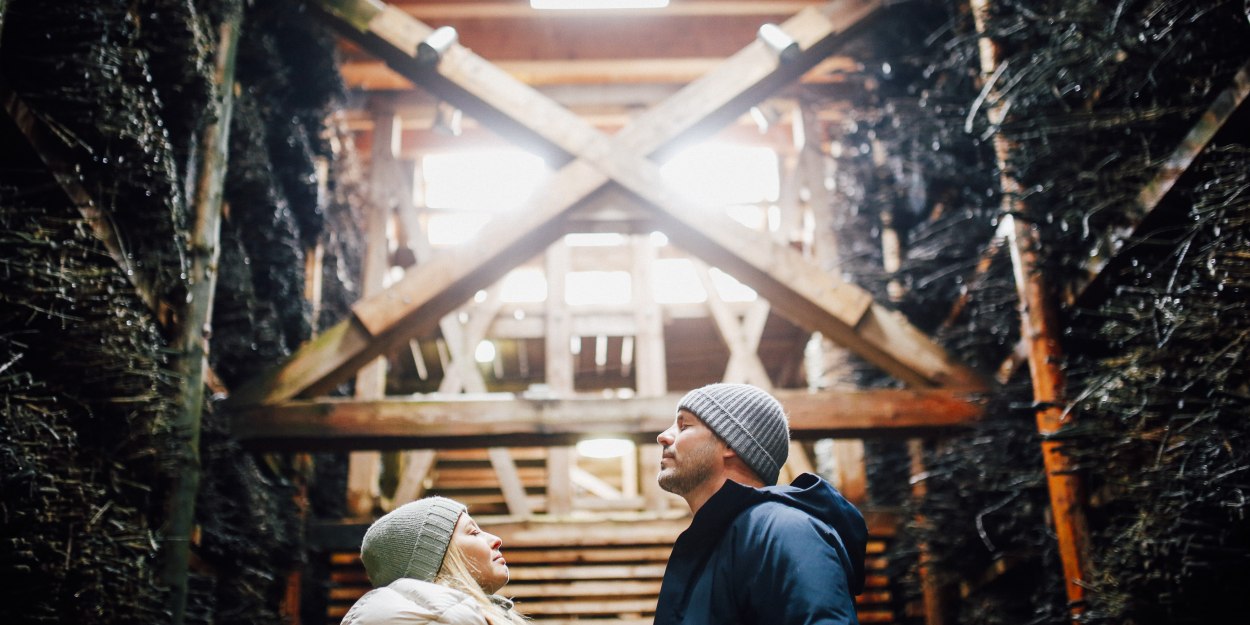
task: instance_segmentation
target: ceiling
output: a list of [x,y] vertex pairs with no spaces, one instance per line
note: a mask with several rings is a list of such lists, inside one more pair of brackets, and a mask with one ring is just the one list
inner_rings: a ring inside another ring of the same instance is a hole
[[[637,113],[663,101],[685,85],[708,72],[755,39],[761,24],[780,24],[803,9],[827,4],[816,0],[672,0],[666,8],[634,10],[541,10],[530,8],[528,0],[472,0],[457,2],[397,0],[389,3],[431,27],[451,26],[457,31],[459,43],[607,133],[618,129]],[[452,137],[434,131],[437,100],[358,46],[341,39],[341,72],[352,94],[348,122],[362,153],[368,153],[373,110],[394,110],[402,118],[403,128],[399,157],[413,159],[422,152],[463,146],[507,144],[504,140],[466,118],[460,136]],[[724,132],[739,141],[768,144],[785,153],[792,143],[788,121],[794,112],[793,93],[782,92],[769,102],[775,121],[764,131],[747,116]],[[807,72],[801,82],[810,86],[838,84],[859,66],[852,58],[834,55]],[[819,112],[827,120],[839,117],[839,111],[833,108]]]

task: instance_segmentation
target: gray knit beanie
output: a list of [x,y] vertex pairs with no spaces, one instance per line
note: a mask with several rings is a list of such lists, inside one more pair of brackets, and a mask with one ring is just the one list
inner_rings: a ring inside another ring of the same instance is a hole
[[789,433],[787,418],[782,405],[766,391],[750,385],[718,383],[706,386],[689,392],[678,404],[678,409],[689,410],[718,435],[768,485],[774,485],[777,481],[780,469],[788,457]]
[[440,569],[457,523],[466,506],[453,500],[441,497],[428,497],[402,506],[386,514],[373,523],[366,532],[361,547],[361,557],[370,580],[375,587],[383,587],[400,578],[411,578],[431,583]]

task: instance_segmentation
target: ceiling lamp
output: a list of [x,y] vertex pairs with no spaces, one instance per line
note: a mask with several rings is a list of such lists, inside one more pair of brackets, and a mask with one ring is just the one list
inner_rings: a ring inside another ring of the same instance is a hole
[[530,0],[531,7],[537,9],[575,10],[580,9],[646,9],[663,8],[668,5],[668,0]]

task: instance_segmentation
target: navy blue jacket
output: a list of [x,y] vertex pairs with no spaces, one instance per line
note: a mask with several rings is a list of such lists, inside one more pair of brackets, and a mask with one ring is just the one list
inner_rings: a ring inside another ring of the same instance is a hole
[[729,481],[696,513],[689,528],[678,537],[664,575],[654,625],[747,624],[775,625],[858,624],[852,597],[863,590],[867,529],[861,513],[826,481],[812,474],[802,474],[790,485],[754,488]]

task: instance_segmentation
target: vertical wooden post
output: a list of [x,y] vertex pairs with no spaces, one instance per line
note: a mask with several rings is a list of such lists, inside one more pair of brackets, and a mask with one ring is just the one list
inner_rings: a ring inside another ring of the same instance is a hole
[[639,397],[655,397],[667,393],[667,381],[662,312],[653,295],[655,248],[648,235],[634,235],[630,238],[633,254],[632,283],[637,333],[635,340],[635,364],[636,390]]
[[[555,397],[570,397],[574,395],[574,362],[570,350],[572,331],[571,313],[566,298],[566,277],[571,265],[570,250],[562,237],[549,246],[545,253],[544,268],[547,284],[547,298],[545,306],[545,366],[544,377],[550,393]],[[560,517],[569,515],[573,509],[573,497],[572,472],[576,465],[575,454],[569,446],[547,448],[547,515]]]
[[[795,127],[794,140],[800,158],[798,184],[807,190],[806,208],[811,217],[811,254],[827,272],[838,272],[837,240],[834,233],[831,197],[825,180],[829,175],[825,168],[830,162],[823,144],[824,136],[816,112],[811,106],[800,103],[794,117],[802,128]],[[839,439],[830,441],[829,451],[833,467],[831,476],[840,492],[851,502],[862,505],[867,499],[866,472],[863,441],[858,439]],[[818,359],[821,386],[837,385],[844,376],[838,370],[846,367],[846,349],[834,346],[830,340],[819,337],[809,358]],[[841,367],[832,366],[834,362],[842,363]]]
[[[950,621],[949,587],[940,584],[934,573],[932,565],[932,556],[928,544],[922,541],[918,545],[918,567],[922,590],[922,598],[926,625],[944,625]],[[923,441],[919,439],[909,439],[907,444],[911,463],[912,497],[918,501],[923,500],[928,491],[924,479],[926,471],[923,456]],[[918,514],[915,518],[915,523],[922,528],[928,525],[927,518]]]
[[208,345],[218,264],[223,183],[227,166],[229,131],[233,103],[235,64],[242,9],[227,14],[219,29],[219,39],[215,62],[214,90],[205,119],[209,120],[201,131],[201,164],[195,187],[194,204],[195,218],[189,246],[191,265],[188,303],[183,310],[177,338],[177,366],[181,387],[181,408],[173,424],[174,434],[186,444],[179,473],[175,477],[168,505],[163,544],[163,578],[170,591],[171,622],[180,625],[185,621],[191,544],[194,531],[195,504],[200,482],[200,439]]
[[[367,297],[381,291],[389,265],[389,249],[386,230],[391,211],[390,186],[393,182],[393,161],[400,129],[393,111],[384,110],[375,113],[370,167],[371,173],[371,207],[365,223],[366,245],[362,282],[362,296]],[[374,451],[354,451],[349,456],[347,505],[349,513],[356,517],[365,517],[371,514],[378,495],[381,468],[381,453]],[[357,371],[355,395],[358,399],[380,399],[385,393],[386,360],[379,357]]]
[[[994,135],[994,145],[1000,176],[1008,238],[1021,310],[1022,337],[1029,345],[1028,359],[1033,386],[1038,431],[1044,438],[1042,445],[1043,459],[1071,616],[1076,623],[1085,608],[1083,583],[1088,571],[1088,534],[1083,487],[1074,470],[1074,464],[1059,442],[1046,439],[1073,421],[1074,415],[1063,408],[1066,382],[1061,366],[1063,355],[1059,340],[1061,334],[1054,294],[1041,272],[1040,241],[1032,224],[1015,216],[1027,214],[1019,183],[1008,168],[1014,145],[1000,132]],[[991,0],[971,0],[979,41],[982,78],[989,81],[1001,62],[1000,52],[995,42],[986,34]],[[1005,115],[1000,95],[991,88],[989,98],[997,103],[988,110],[991,123],[1001,124]]]

